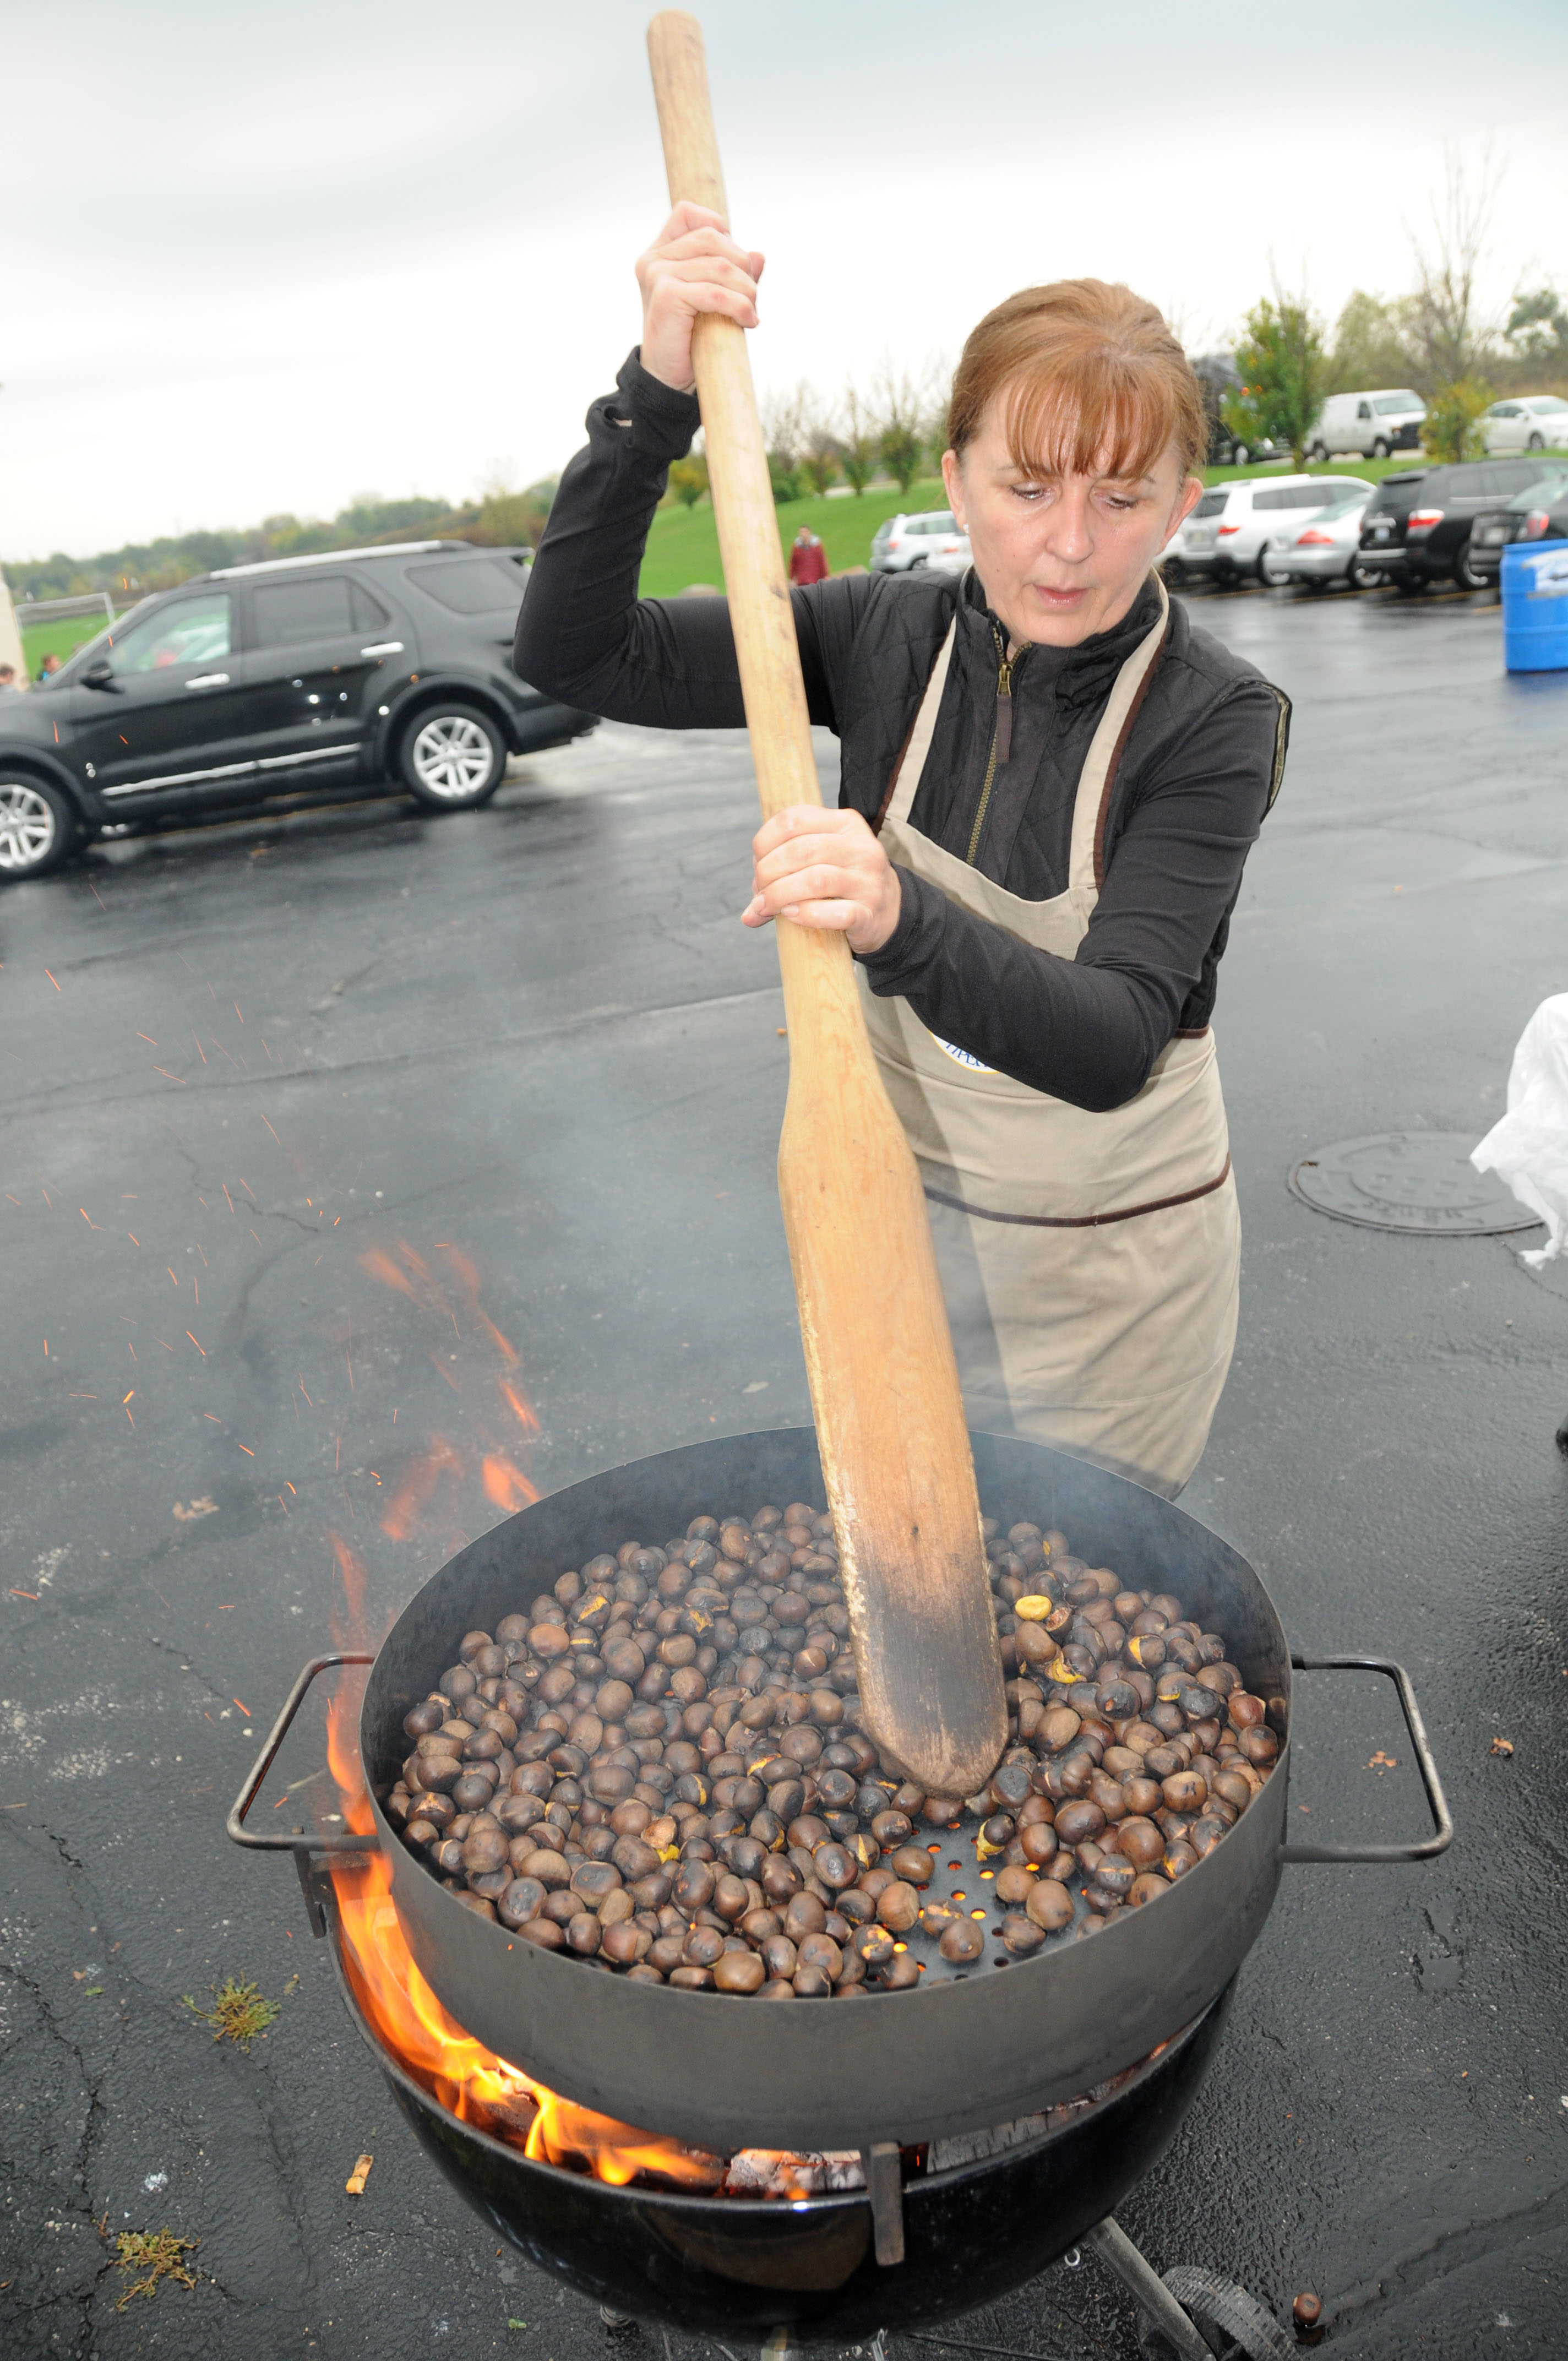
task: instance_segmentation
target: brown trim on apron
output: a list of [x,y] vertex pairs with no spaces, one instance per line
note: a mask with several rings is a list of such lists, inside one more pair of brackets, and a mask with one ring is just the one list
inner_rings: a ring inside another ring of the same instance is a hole
[[1062,1229],[1100,1227],[1190,1202],[1221,1190],[1231,1174],[1231,1159],[1228,1154],[1223,1170],[1214,1179],[1187,1191],[1157,1200],[1108,1213],[1075,1217],[1049,1217],[999,1212],[970,1205],[967,1202],[927,1184],[924,1192],[927,1197],[977,1219],[1043,1228]]

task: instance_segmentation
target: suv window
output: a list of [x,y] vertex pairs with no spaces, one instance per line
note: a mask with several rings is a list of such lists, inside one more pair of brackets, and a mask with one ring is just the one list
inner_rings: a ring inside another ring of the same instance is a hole
[[466,615],[518,609],[526,582],[521,571],[509,561],[487,558],[475,558],[411,567],[407,578],[451,612]]
[[1191,513],[1195,519],[1208,518],[1223,513],[1227,504],[1229,497],[1229,487],[1204,492]]
[[318,577],[313,575],[284,582],[258,585],[252,592],[257,647],[282,647],[321,640],[343,638],[384,626],[391,620],[387,611],[357,583],[345,577]]
[[229,595],[210,592],[176,602],[141,622],[131,625],[123,635],[111,635],[107,654],[116,675],[142,675],[179,665],[203,663],[229,655],[232,646]]

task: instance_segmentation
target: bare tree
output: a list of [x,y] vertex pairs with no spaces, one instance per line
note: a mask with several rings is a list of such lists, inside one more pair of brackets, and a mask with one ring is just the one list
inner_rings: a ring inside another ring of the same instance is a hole
[[878,455],[879,433],[873,403],[851,379],[847,379],[840,405],[839,463],[842,473],[857,497],[862,494],[874,471]]
[[1417,290],[1402,307],[1400,323],[1419,390],[1428,395],[1476,375],[1492,341],[1489,324],[1477,316],[1476,280],[1488,240],[1503,171],[1487,148],[1472,166],[1454,145],[1445,147],[1442,185],[1432,203],[1430,234],[1423,240],[1406,225],[1417,269]]

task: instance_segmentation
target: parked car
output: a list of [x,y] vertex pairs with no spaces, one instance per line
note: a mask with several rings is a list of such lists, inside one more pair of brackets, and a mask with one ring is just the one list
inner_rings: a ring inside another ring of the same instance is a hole
[[1568,398],[1547,394],[1509,399],[1494,403],[1477,422],[1484,447],[1488,455],[1568,447]]
[[1360,526],[1374,489],[1365,482],[1355,489],[1344,491],[1321,510],[1302,530],[1293,526],[1270,537],[1263,577],[1273,584],[1299,582],[1316,593],[1324,591],[1336,580],[1355,590],[1376,587],[1382,576],[1363,565],[1360,553]]
[[1452,578],[1466,590],[1486,587],[1487,580],[1472,564],[1470,543],[1472,525],[1482,510],[1496,508],[1531,483],[1541,473],[1540,461],[1521,459],[1461,463],[1403,472],[1385,478],[1365,510],[1361,531],[1362,564],[1386,576],[1398,590],[1413,593],[1431,582]]
[[1399,450],[1419,448],[1420,428],[1426,415],[1426,405],[1412,389],[1393,389],[1328,396],[1309,433],[1308,457],[1322,464],[1332,456],[1348,455],[1382,459]]
[[899,514],[884,522],[872,538],[870,571],[874,574],[910,571],[931,566],[953,567],[970,563],[970,545],[950,511],[937,511]]
[[1283,459],[1288,461],[1291,455],[1290,446],[1267,437],[1253,439],[1237,437],[1222,420],[1212,419],[1206,464],[1211,467],[1235,465],[1241,467]]
[[1364,478],[1295,475],[1263,478],[1243,478],[1212,488],[1202,495],[1168,553],[1164,568],[1167,580],[1178,584],[1190,575],[1209,574],[1221,587],[1233,587],[1249,573],[1267,581],[1265,561],[1270,538],[1282,531],[1286,515],[1298,527],[1346,490],[1366,492]]
[[1501,509],[1481,511],[1474,520],[1470,540],[1471,572],[1484,583],[1500,578],[1503,548],[1513,542],[1568,539],[1568,468],[1545,477],[1519,493]]
[[97,831],[177,825],[272,804],[362,794],[367,783],[407,792],[433,811],[473,810],[496,791],[509,755],[564,743],[597,727],[597,718],[546,698],[517,676],[510,655],[529,553],[428,542],[274,561],[221,570],[146,600],[77,652],[46,687],[0,703],[0,876],[41,876]]

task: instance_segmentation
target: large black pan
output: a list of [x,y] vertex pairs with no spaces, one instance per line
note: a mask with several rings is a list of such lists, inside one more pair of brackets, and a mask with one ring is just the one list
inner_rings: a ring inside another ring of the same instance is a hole
[[[850,2005],[768,2007],[630,1981],[539,1949],[463,1906],[403,1845],[381,1809],[406,1750],[401,1717],[429,1689],[466,1629],[489,1628],[593,1552],[682,1530],[692,1517],[822,1496],[816,1439],[808,1429],[789,1429],[701,1444],[621,1466],[547,1497],[464,1549],[423,1587],[399,1619],[373,1663],[361,1709],[361,1752],[400,1922],[416,1961],[453,2016],[482,2043],[559,2092],[603,2114],[714,2147],[864,2147],[887,2139],[907,2143],[996,2125],[1076,2095],[1127,2067],[1208,2010],[1258,1937],[1286,1861],[1420,1860],[1444,1850],[1453,1829],[1408,1679],[1398,1666],[1371,1658],[1294,1659],[1297,1668],[1365,1665],[1396,1679],[1434,1819],[1435,1835],[1412,1846],[1285,1845],[1292,1656],[1264,1585],[1239,1554],[1178,1508],[1135,1485],[1036,1444],[977,1434],[972,1439],[982,1506],[1005,1524],[1025,1519],[1067,1532],[1075,1551],[1142,1588],[1172,1590],[1205,1627],[1221,1630],[1249,1687],[1273,1704],[1283,1743],[1274,1774],[1223,1842],[1157,1903],[1113,1921],[1092,1939],[1049,1944],[1034,1959]],[[249,1835],[240,1823],[287,1723],[287,1709],[229,1822],[238,1842],[289,1843]]]

